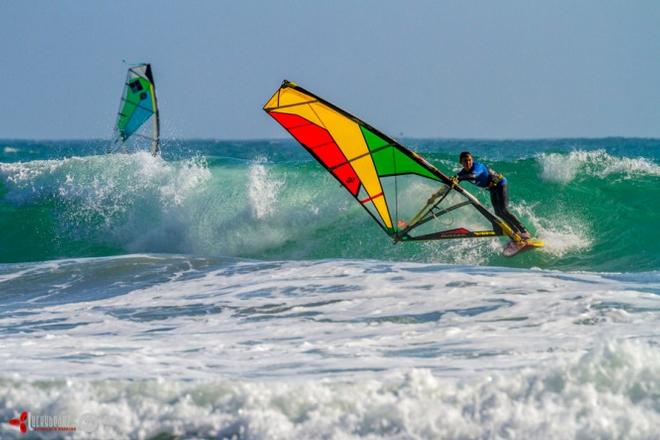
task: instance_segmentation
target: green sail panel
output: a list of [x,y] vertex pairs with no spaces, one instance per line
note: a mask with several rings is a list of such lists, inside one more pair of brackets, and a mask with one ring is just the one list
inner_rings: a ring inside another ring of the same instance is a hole
[[402,152],[395,146],[363,126],[360,126],[362,132],[371,154],[379,176],[390,176],[408,174],[415,174],[435,180],[440,182],[439,178],[417,162]]

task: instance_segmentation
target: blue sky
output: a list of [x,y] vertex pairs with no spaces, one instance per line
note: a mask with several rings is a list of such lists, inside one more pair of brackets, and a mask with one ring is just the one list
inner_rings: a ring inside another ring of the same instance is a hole
[[286,137],[286,133],[260,109],[284,78],[292,80],[394,136],[461,138],[512,138],[625,136],[660,137],[660,1],[410,1],[373,0],[363,1],[14,1],[0,0],[0,138],[107,138],[111,135],[126,69],[123,59],[130,63],[148,61],[154,66],[164,137],[236,139]]

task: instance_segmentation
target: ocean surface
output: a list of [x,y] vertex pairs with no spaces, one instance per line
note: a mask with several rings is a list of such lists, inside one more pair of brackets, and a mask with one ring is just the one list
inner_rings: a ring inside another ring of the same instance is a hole
[[[411,439],[658,438],[660,419],[660,145],[659,139],[608,138],[545,140],[401,140],[449,175],[458,171],[457,154],[466,149],[508,178],[511,209],[547,246],[506,259],[499,254],[506,242],[501,238],[393,244],[349,194],[294,141],[164,141],[162,158],[143,152],[106,153],[110,141],[0,141],[0,438],[62,438]],[[26,437],[6,421],[23,413],[71,418],[77,432],[37,431]],[[490,207],[487,193],[465,183],[465,187]]]

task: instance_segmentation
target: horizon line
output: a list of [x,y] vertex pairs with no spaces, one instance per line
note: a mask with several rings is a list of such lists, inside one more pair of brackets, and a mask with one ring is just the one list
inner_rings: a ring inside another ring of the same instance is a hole
[[[660,140],[660,137],[644,136],[609,135],[597,136],[577,136],[555,137],[441,137],[419,136],[407,136],[392,136],[393,139],[426,140],[469,141],[494,141],[498,142],[509,141],[548,141],[575,140],[579,139],[588,140],[611,139],[644,140]],[[168,141],[197,141],[230,142],[247,142],[270,141],[288,141],[297,142],[293,137],[278,137],[268,138],[264,137],[246,138],[227,138],[197,137],[173,138],[161,138],[159,142]],[[78,141],[112,142],[112,138],[80,137],[44,138],[0,137],[0,142],[25,142],[34,141],[55,142]]]

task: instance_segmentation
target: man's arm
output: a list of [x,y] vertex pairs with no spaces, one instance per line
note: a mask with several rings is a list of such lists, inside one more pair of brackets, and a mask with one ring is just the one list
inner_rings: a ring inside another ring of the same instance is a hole
[[469,172],[465,172],[465,170],[461,170],[456,177],[460,183],[462,181],[467,181],[471,183],[475,183],[476,181],[476,174],[473,172],[467,173]]

